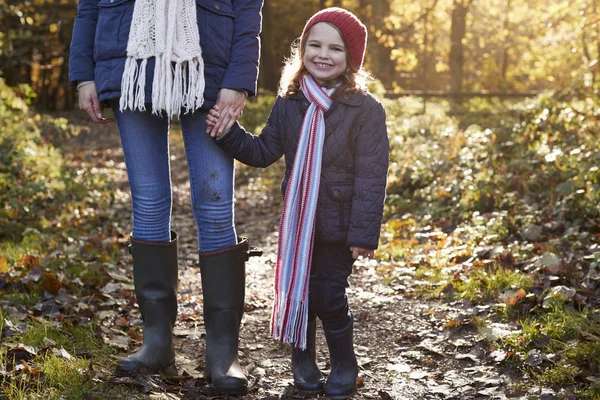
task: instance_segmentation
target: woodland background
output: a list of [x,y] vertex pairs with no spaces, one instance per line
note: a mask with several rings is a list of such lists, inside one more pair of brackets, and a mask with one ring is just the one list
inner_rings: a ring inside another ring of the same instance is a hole
[[[596,63],[600,46],[599,6],[596,0],[430,0],[408,1],[381,0],[371,1],[312,1],[292,2],[271,0],[264,3],[263,14],[262,53],[259,85],[261,89],[275,91],[283,58],[289,55],[290,44],[299,34],[306,19],[324,6],[343,6],[356,13],[369,29],[366,69],[381,82],[387,93],[402,93],[408,91],[447,92],[457,95],[467,92],[523,93],[569,87],[574,84],[593,88],[598,78],[600,66]],[[69,46],[77,2],[72,0],[49,0],[13,1],[1,0],[0,5],[0,68],[8,85],[29,84],[37,95],[36,104],[48,110],[72,109],[76,95],[68,83]]]

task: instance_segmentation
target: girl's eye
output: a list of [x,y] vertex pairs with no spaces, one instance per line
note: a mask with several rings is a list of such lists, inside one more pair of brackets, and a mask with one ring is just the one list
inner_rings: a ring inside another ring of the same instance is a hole
[[338,47],[334,47],[333,50],[338,52],[342,51],[343,53],[344,49]]
[[311,47],[313,47],[317,48],[321,46],[317,45],[319,44],[313,43],[308,45]]

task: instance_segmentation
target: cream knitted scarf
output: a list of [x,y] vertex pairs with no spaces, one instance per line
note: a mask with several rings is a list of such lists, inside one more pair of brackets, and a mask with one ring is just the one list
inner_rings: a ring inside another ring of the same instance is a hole
[[204,100],[203,94],[205,86],[203,61],[197,24],[195,0],[136,0],[133,13],[133,18],[129,35],[127,50],[127,58],[121,84],[120,110],[145,110],[145,91],[147,62],[150,57],[155,57],[154,77],[152,84],[152,113],[157,114],[165,112],[168,117],[179,116],[182,108],[187,112],[200,108]]

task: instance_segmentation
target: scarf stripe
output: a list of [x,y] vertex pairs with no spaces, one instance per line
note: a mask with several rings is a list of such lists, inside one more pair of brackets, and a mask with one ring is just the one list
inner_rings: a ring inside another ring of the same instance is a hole
[[331,107],[332,101],[330,97],[335,89],[322,89],[310,75],[306,75],[301,84],[302,91],[311,104],[304,116],[293,166],[284,198],[283,210],[279,230],[278,256],[275,280],[275,298],[271,320],[271,333],[276,339],[288,344],[294,343],[299,348],[306,349],[306,334],[308,318],[308,291],[317,206],[322,160],[322,152],[325,133],[324,113]]

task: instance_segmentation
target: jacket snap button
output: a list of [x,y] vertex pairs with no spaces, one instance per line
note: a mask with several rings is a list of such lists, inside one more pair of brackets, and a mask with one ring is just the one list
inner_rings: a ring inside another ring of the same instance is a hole
[[337,198],[341,195],[340,194],[338,190],[334,190],[333,195],[335,195],[333,196]]
[[217,4],[215,4],[215,9],[219,10],[220,8],[221,7]]

